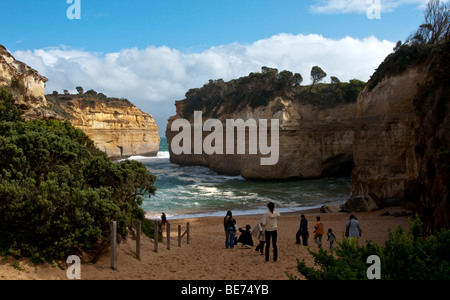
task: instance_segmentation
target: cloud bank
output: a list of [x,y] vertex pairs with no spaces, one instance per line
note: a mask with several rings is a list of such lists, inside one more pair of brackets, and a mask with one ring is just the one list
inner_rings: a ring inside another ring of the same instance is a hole
[[65,88],[74,93],[76,86],[82,86],[86,90],[92,89],[110,96],[127,98],[141,109],[153,115],[161,129],[159,133],[163,134],[168,117],[174,114],[174,101],[182,99],[189,89],[203,86],[210,79],[220,79],[229,80],[247,75],[251,72],[259,72],[262,66],[266,66],[301,73],[304,79],[303,84],[309,84],[310,71],[313,65],[319,65],[329,76],[335,76],[344,82],[354,78],[367,81],[378,66],[391,51],[396,44],[385,40],[381,41],[374,37],[359,39],[348,37],[340,39],[330,39],[316,34],[304,35],[279,34],[266,39],[259,40],[251,44],[241,44],[235,43],[218,46],[196,53],[184,53],[177,49],[150,46],[144,49],[131,48],[112,53],[96,53],[62,46],[58,47],[14,52],[15,57],[31,66],[49,79],[46,86],[46,92],[50,93],[55,90],[61,93]]

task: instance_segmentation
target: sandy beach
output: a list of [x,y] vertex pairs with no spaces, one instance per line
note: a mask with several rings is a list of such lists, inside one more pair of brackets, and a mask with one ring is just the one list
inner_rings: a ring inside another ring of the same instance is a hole
[[[286,272],[302,277],[296,270],[296,259],[305,259],[308,264],[312,265],[314,261],[307,248],[317,252],[317,246],[313,240],[312,233],[316,216],[320,216],[325,226],[325,230],[332,228],[338,240],[342,240],[345,224],[349,217],[349,213],[322,213],[318,210],[284,214],[278,219],[278,260],[273,262],[271,253],[269,262],[265,262],[265,258],[253,249],[243,249],[240,244],[233,249],[225,249],[225,235],[223,227],[223,217],[208,217],[187,219],[169,220],[171,224],[171,250],[167,249],[166,240],[159,244],[158,252],[154,252],[154,241],[142,236],[141,261],[135,258],[135,241],[130,238],[118,246],[117,270],[111,270],[109,254],[102,257],[96,264],[88,263],[81,263],[81,279],[88,280],[247,280],[287,280]],[[388,230],[395,230],[399,224],[405,229],[409,229],[408,217],[380,216],[387,211],[393,213],[404,210],[402,208],[395,207],[371,212],[355,214],[360,222],[363,232],[359,242],[361,246],[367,239],[381,245],[388,239]],[[26,259],[16,260],[10,257],[0,262],[0,279],[5,280],[21,279],[26,280],[32,279],[41,280],[62,280],[67,279],[66,272],[56,265],[44,264],[36,266]],[[309,243],[308,247],[297,245],[295,241],[295,235],[299,226],[300,216],[303,212],[306,216],[310,233]],[[186,238],[183,238],[182,245],[178,248],[177,233],[179,223],[185,231],[187,221],[191,226],[190,245],[186,245]],[[245,227],[248,223],[252,228],[258,221],[261,215],[235,216],[238,227]],[[325,234],[323,240],[323,249],[329,249]],[[254,240],[255,246],[258,241]]]

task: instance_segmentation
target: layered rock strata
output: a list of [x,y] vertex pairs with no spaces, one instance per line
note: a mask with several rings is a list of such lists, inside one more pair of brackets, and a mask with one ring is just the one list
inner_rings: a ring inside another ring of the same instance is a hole
[[41,75],[37,71],[17,60],[8,52],[6,48],[0,45],[0,88],[5,88],[13,95],[16,105],[22,110],[24,119],[50,119],[69,120],[76,127],[84,131],[94,142],[97,147],[112,158],[121,158],[136,155],[151,156],[157,154],[159,147],[158,127],[150,114],[143,112],[126,100],[106,98],[84,95],[77,96],[71,95],[63,95],[59,96],[45,95],[45,83],[49,80]]
[[[172,129],[172,124],[175,120],[183,118],[183,113],[186,100],[176,101],[176,115],[170,118],[167,126],[166,135],[169,145],[171,162],[183,165],[204,165],[219,173],[241,175],[247,179],[278,179],[301,178],[312,178],[336,175],[349,175],[353,164],[353,126],[352,122],[356,109],[356,103],[341,104],[331,108],[318,108],[310,104],[303,104],[298,101],[284,99],[283,97],[276,97],[266,105],[255,108],[246,107],[231,113],[225,113],[223,108],[216,108],[220,115],[218,119],[222,122],[224,130],[223,136],[225,145],[226,128],[225,123],[227,119],[238,120],[268,120],[269,125],[271,119],[279,119],[279,155],[278,162],[273,165],[261,165],[261,158],[270,155],[262,155],[259,150],[257,154],[249,154],[248,145],[245,154],[224,154],[194,154],[193,144],[191,154],[182,153],[178,155],[173,153],[172,141],[180,132]],[[192,115],[189,120],[192,130],[192,139],[194,139],[194,121]],[[238,140],[237,133],[234,137],[234,146],[237,150]],[[249,143],[249,132],[247,131],[245,137],[245,145]],[[203,131],[202,142],[211,132]],[[267,141],[271,140],[269,127]],[[207,119],[203,118],[203,124]]]
[[369,83],[359,95],[357,102],[357,113],[355,121],[354,157],[355,161],[351,182],[351,192],[353,197],[369,195],[384,202],[399,199],[415,212],[419,213],[429,232],[435,232],[441,228],[450,226],[450,133],[450,107],[449,102],[450,88],[450,41],[429,48],[431,49],[426,59],[421,59],[399,74],[386,75],[371,89]]
[[57,114],[51,110],[51,106],[47,103],[45,95],[45,83],[49,80],[36,71],[22,62],[16,60],[7,50],[4,46],[0,45],[0,88],[5,88],[12,94],[16,102],[16,104],[23,112],[23,117],[26,119],[53,119],[58,118]]
[[367,85],[359,95],[355,122],[354,155],[355,167],[353,171],[351,183],[351,193],[354,197],[371,193],[382,199],[391,197],[402,198],[409,182],[418,178],[419,171],[415,148],[417,144],[417,131],[420,125],[420,120],[414,105],[414,99],[421,89],[418,83],[425,82],[426,76],[426,68],[413,68],[399,75],[386,78],[370,91]]
[[149,156],[153,156],[157,154],[159,147],[160,139],[158,133],[158,127],[155,122],[153,116],[142,111],[132,104],[125,100],[106,100],[92,99],[83,97],[75,98],[71,100],[61,100],[58,104],[59,108],[66,112],[67,117],[75,127],[84,131],[94,142],[98,149],[102,150],[110,157],[114,159],[128,157],[136,155]]

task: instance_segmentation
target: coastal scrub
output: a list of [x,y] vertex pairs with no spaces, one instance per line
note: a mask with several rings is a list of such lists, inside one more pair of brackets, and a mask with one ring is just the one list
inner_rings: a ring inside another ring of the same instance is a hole
[[127,223],[131,226],[133,218],[143,218],[144,214],[140,206],[142,202],[140,197],[145,194],[154,194],[155,190],[153,185],[156,178],[141,163],[127,161],[115,163],[94,147],[93,143],[82,131],[75,128],[68,122],[50,121],[24,121],[17,117],[18,108],[9,104],[12,97],[3,89],[0,94],[0,150],[2,154],[0,158],[0,249],[5,253],[18,257],[22,256],[31,257],[34,262],[64,258],[75,253],[87,259],[97,256],[102,250],[109,240],[109,221],[117,220],[119,237],[125,238],[127,234]]

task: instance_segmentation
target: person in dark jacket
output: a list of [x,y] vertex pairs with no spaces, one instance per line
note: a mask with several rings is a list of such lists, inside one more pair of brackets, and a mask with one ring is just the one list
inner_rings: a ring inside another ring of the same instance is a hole
[[254,247],[253,246],[253,242],[252,237],[250,231],[251,226],[247,224],[245,230],[241,228],[239,228],[239,230],[241,233],[238,240],[237,239],[238,244],[239,242],[242,243],[243,247],[248,248]]
[[226,235],[226,240],[225,242],[226,248],[233,248],[234,244],[233,240],[233,236],[235,231],[235,227],[234,227],[236,223],[235,219],[232,216],[232,212],[230,211],[228,211],[224,219],[224,227]]
[[301,216],[300,226],[296,234],[296,244],[300,244],[300,236],[302,237],[303,245],[306,246],[307,246],[308,234],[308,222],[303,214]]

